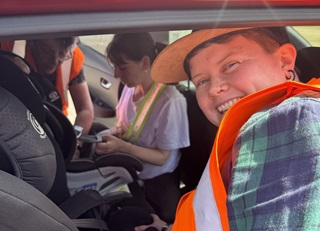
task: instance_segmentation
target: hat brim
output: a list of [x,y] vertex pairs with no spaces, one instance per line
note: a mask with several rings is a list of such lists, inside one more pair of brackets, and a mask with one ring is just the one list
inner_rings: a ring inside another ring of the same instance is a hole
[[152,78],[155,82],[166,83],[176,83],[183,80],[187,80],[188,76],[184,70],[183,64],[186,57],[194,48],[206,41],[212,38],[216,37],[220,35],[239,30],[247,29],[249,28],[226,28],[222,29],[208,29],[196,31],[189,34],[177,40],[171,44],[166,47],[157,57],[153,63],[151,73]]

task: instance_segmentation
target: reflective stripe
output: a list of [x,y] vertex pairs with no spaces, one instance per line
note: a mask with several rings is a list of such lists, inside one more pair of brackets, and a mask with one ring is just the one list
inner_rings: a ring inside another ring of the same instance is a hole
[[[81,71],[84,60],[84,56],[79,47],[75,46],[71,49],[73,54],[72,59],[67,60],[62,63],[58,68],[56,72],[56,87],[61,97],[63,105],[62,108],[64,114],[68,116],[68,100],[69,84],[74,78],[78,76]],[[64,69],[65,71],[62,70]]]
[[26,42],[26,40],[18,40],[14,41],[14,43],[12,53],[13,53],[20,56],[20,57],[25,58]]
[[65,60],[61,65],[62,82],[63,92],[64,95],[63,96],[68,106],[68,94],[69,86],[68,88],[69,83],[71,70],[72,66],[72,60],[74,59],[70,58],[72,59]]
[[196,230],[199,231],[209,231],[207,230],[223,231],[222,226],[218,209],[215,200],[213,192],[212,185],[210,178],[209,166],[210,160],[209,160],[204,171],[197,187],[193,203],[193,207],[195,216]]
[[[69,86],[71,70],[72,67],[73,55],[72,58],[69,59],[64,61],[63,62],[61,65],[62,83],[63,91],[64,96],[63,96],[67,105],[68,105],[68,96]],[[75,41],[73,45],[72,43],[71,53],[73,54],[76,46],[76,42]]]
[[140,107],[139,108],[134,121],[131,125],[128,132],[125,134],[124,139],[132,143],[134,143],[138,138],[143,129],[144,126],[149,116],[152,109],[157,98],[161,93],[165,87],[166,85],[159,83],[154,82],[151,88],[145,97]]

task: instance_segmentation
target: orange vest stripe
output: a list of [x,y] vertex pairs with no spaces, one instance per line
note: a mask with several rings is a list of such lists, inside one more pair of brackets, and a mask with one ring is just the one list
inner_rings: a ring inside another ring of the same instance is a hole
[[[73,52],[72,63],[70,73],[69,82],[73,80],[76,76],[78,76],[82,68],[82,67],[85,57],[78,46],[76,46]],[[67,116],[68,114],[68,110],[67,112],[68,106],[68,100],[64,91],[64,88],[68,86],[64,86],[62,73],[61,66],[57,68],[56,75],[56,88],[59,93],[61,97],[62,103],[62,109],[63,113]]]
[[172,231],[179,231],[196,230],[193,209],[189,209],[193,207],[193,201],[195,193],[195,190],[192,191],[186,194],[181,198],[177,208],[176,217],[175,221],[172,228]]
[[241,100],[227,111],[220,125],[216,138],[211,156],[216,157],[215,160],[211,160],[210,167],[210,172],[213,190],[215,193],[215,198],[219,208],[220,216],[223,226],[223,230],[229,230],[228,218],[226,204],[227,195],[220,173],[221,168],[223,167],[236,139],[240,129],[243,125],[251,116],[251,115],[260,110],[267,105],[279,103],[290,97],[308,89],[313,90],[320,91],[320,87],[314,85],[320,85],[320,80],[313,79],[307,84],[295,82],[288,82],[265,89],[255,93],[256,94],[249,95]]

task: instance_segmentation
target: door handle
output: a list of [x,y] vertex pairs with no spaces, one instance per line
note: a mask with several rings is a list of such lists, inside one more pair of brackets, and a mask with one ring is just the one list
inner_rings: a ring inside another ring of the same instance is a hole
[[100,85],[104,88],[108,90],[110,90],[111,86],[112,86],[111,82],[110,82],[107,80],[101,77],[100,80]]

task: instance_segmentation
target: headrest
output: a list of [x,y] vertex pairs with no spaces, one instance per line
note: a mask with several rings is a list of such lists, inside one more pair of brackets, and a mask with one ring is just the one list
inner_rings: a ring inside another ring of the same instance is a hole
[[19,230],[23,229],[24,231],[45,230],[54,230],[73,231],[78,230],[70,219],[50,200],[48,198],[33,187],[13,176],[0,171],[0,199],[1,203],[0,212],[0,224],[1,230]]
[[306,47],[297,51],[296,66],[298,68],[299,76],[300,81],[305,83],[309,81],[311,78],[316,77],[320,77],[320,64],[319,66],[320,58],[320,47]]
[[54,147],[47,135],[31,112],[12,94],[4,88],[0,87],[0,156],[1,162],[0,166],[5,163],[11,165],[13,170],[14,175],[30,184],[45,194],[50,190],[54,181],[56,170],[56,160]]
[[[35,81],[32,81],[32,77],[24,72],[15,62],[17,60],[23,62],[25,62],[22,58],[11,53],[2,51],[0,53],[0,86],[4,88],[13,94],[30,110],[40,124],[43,125],[45,120],[45,113],[42,99],[41,94],[39,91],[40,88],[35,85]],[[27,63],[24,64],[29,66]]]

